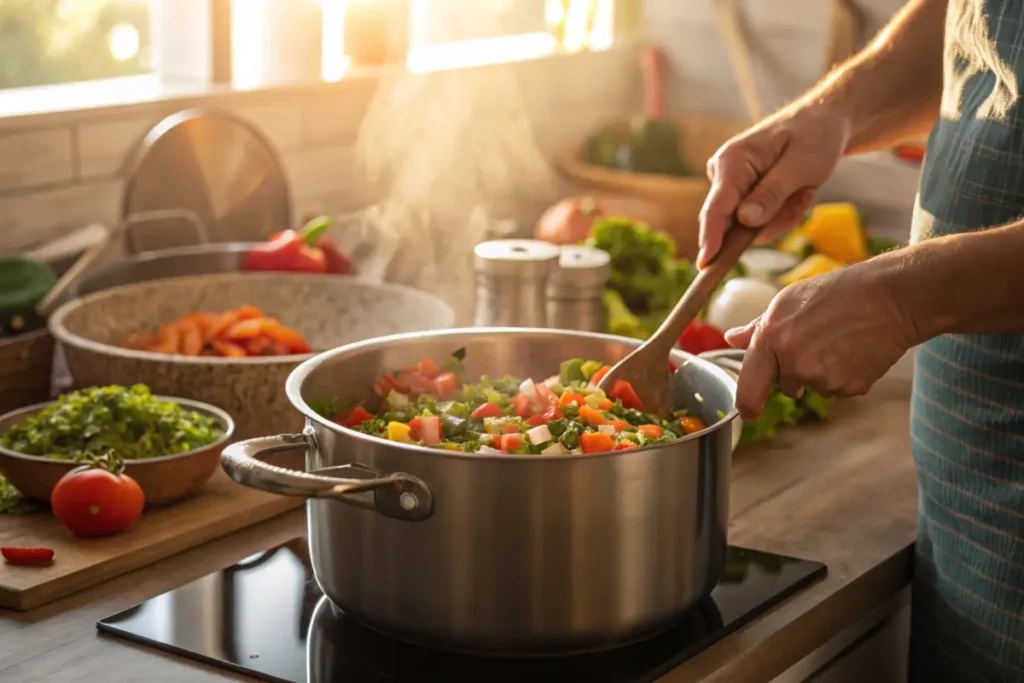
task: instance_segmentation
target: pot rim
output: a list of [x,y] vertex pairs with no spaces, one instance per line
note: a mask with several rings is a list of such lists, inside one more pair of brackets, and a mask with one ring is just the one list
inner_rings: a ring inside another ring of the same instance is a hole
[[187,279],[230,279],[242,277],[266,277],[273,276],[291,279],[315,279],[322,282],[326,278],[347,279],[360,286],[402,294],[439,307],[451,321],[455,320],[454,310],[439,297],[422,290],[394,283],[375,283],[360,279],[358,275],[310,274],[266,271],[254,272],[239,271],[230,273],[187,275],[136,282],[98,291],[64,303],[52,313],[48,321],[48,329],[56,340],[71,347],[107,356],[152,362],[175,363],[186,365],[201,365],[259,366],[285,364],[291,365],[315,357],[317,353],[259,357],[233,358],[210,356],[187,356],[136,350],[92,340],[70,331],[65,324],[66,318],[77,310],[115,292],[131,291],[156,284],[174,282]]
[[[313,410],[301,396],[301,386],[305,379],[324,363],[335,358],[363,350],[384,347],[392,343],[410,340],[431,340],[458,336],[492,334],[510,335],[539,334],[553,337],[580,338],[617,343],[624,342],[639,345],[639,340],[609,334],[547,328],[503,327],[472,327],[432,331],[405,333],[373,338],[339,347],[318,354],[304,361],[291,372],[285,382],[286,395],[290,403],[308,420],[330,431],[373,444],[385,443],[390,447],[416,454],[445,458],[470,459],[484,459],[513,462],[530,461],[559,461],[615,457],[641,452],[648,452],[672,447],[682,442],[696,440],[717,430],[725,429],[739,415],[735,405],[724,417],[701,430],[670,442],[654,444],[624,451],[611,451],[606,453],[553,455],[535,454],[523,455],[499,453],[467,453],[388,441],[338,425]],[[670,357],[681,362],[701,364],[725,384],[735,384],[735,380],[725,369],[711,361],[675,348]]]
[[[217,420],[225,432],[222,437],[207,445],[191,450],[152,458],[124,460],[125,466],[136,467],[142,465],[158,463],[181,459],[215,449],[225,447],[232,440],[236,427],[232,416],[224,410],[211,404],[191,399],[161,395],[154,395],[158,400],[172,402],[194,411],[202,413]],[[11,425],[18,424],[32,414],[55,403],[56,399],[18,408],[0,415],[0,423],[18,416],[19,420]],[[66,463],[73,466],[81,465],[77,462],[61,460],[23,453],[0,447],[0,453],[8,457],[34,462],[57,463]],[[6,433],[8,427],[0,434]]]

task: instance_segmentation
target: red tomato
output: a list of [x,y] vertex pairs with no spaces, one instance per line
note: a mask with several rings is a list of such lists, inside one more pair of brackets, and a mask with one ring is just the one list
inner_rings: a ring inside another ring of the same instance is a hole
[[397,390],[403,393],[414,395],[432,394],[436,388],[435,381],[416,371],[407,371],[402,373],[396,378]]
[[525,420],[525,424],[532,426],[537,426],[548,423],[553,420],[558,419],[562,419],[564,416],[557,406],[553,406],[543,413],[532,416]]
[[530,417],[525,420],[525,424],[532,427],[541,425],[546,424],[549,420],[546,416],[545,418],[546,413],[544,414],[540,414],[534,415]]
[[585,397],[580,393],[566,391],[560,396],[558,403],[559,406],[564,406],[574,404],[578,406],[585,405]]
[[46,564],[52,561],[55,552],[52,549],[40,547],[1,547],[0,552],[6,562],[13,565],[35,565]]
[[441,371],[435,362],[429,358],[425,358],[414,366],[414,370],[428,378],[432,379],[438,376]]
[[437,396],[442,397],[450,396],[458,390],[459,386],[458,379],[455,373],[447,372],[438,375],[433,379],[434,387],[434,392]]
[[411,419],[408,424],[410,428],[410,437],[414,440],[418,441],[425,445],[434,445],[442,442],[442,431],[440,418],[435,416],[422,416]]
[[685,434],[692,434],[700,431],[705,428],[705,424],[700,418],[689,416],[685,416],[680,419],[680,423],[683,429]]
[[334,422],[342,426],[349,428],[356,426],[368,420],[373,419],[373,415],[366,410],[361,406],[356,406],[346,414],[344,413],[340,414],[334,418]]
[[549,406],[556,406],[559,402],[559,397],[545,384],[541,383],[536,385],[536,390],[539,401],[540,401]]
[[705,321],[697,319],[690,322],[679,338],[678,344],[683,350],[695,355],[709,351],[730,348],[722,332]]
[[398,386],[396,378],[391,375],[385,375],[378,379],[375,384],[375,392],[378,396],[385,397],[393,390],[398,390]]
[[514,434],[505,434],[501,436],[500,449],[507,453],[511,452],[521,447],[524,442],[523,434],[516,433]]
[[511,402],[514,408],[514,414],[519,417],[524,418],[529,417],[532,413],[529,398],[522,394],[518,394]]
[[620,401],[625,408],[640,410],[644,410],[644,405],[629,382],[625,380],[617,380],[609,393],[610,398]]
[[594,385],[598,385],[603,377],[610,371],[611,367],[606,365],[596,371],[589,381]]
[[513,422],[507,422],[500,425],[500,430],[502,434],[514,434],[519,432],[519,425]]
[[615,449],[615,443],[612,436],[597,432],[595,433],[583,433],[580,437],[582,452],[588,454],[606,452],[611,451]]
[[73,534],[79,536],[102,536],[116,534],[126,529],[136,522],[142,513],[145,501],[144,493],[135,480],[126,475],[113,473],[105,469],[86,466],[71,470],[57,482],[51,494],[51,505],[56,518]]
[[494,403],[488,402],[481,405],[475,410],[472,413],[472,417],[476,418],[499,417],[503,415],[502,409]]

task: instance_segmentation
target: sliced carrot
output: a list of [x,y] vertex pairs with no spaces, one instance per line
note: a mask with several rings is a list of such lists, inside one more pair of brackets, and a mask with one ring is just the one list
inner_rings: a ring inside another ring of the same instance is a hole
[[159,330],[157,343],[150,349],[158,353],[175,354],[179,353],[181,335],[177,324],[164,324]]
[[267,336],[284,347],[286,353],[308,353],[311,349],[302,335],[295,330],[277,323],[267,327],[264,331]]
[[273,353],[274,342],[266,336],[252,337],[254,338],[235,340],[239,345],[244,348],[249,356],[265,356]]
[[238,321],[224,332],[222,336],[227,339],[233,341],[252,339],[262,335],[274,326],[274,323],[265,318],[251,318]]
[[207,343],[211,340],[219,338],[239,320],[239,315],[237,311],[227,311],[221,315],[217,321],[207,331]]
[[607,421],[602,413],[585,405],[579,407],[578,416],[592,426],[597,426],[605,424]]
[[604,377],[610,370],[610,366],[605,365],[595,372],[591,377],[589,382],[597,386]]
[[184,355],[189,356],[198,356],[202,351],[204,344],[202,332],[198,322],[193,319],[182,319],[178,324],[180,335],[179,352]]
[[257,307],[247,304],[242,304],[236,311],[240,320],[246,320],[266,317]]
[[248,355],[245,349],[238,345],[229,341],[213,340],[210,345],[216,350],[217,354],[223,357],[234,358],[243,358]]

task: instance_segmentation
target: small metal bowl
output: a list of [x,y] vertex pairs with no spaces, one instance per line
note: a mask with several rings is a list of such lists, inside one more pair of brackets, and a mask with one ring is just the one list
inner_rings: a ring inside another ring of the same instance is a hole
[[[218,467],[221,452],[232,438],[235,427],[232,417],[221,409],[205,403],[173,397],[157,396],[160,400],[173,402],[217,421],[225,434],[213,444],[191,451],[142,460],[125,460],[125,473],[136,481],[144,492],[147,505],[165,505],[186,498],[204,485]],[[49,503],[51,493],[58,480],[81,463],[22,454],[0,447],[0,473],[20,492],[27,497]],[[6,433],[13,426],[29,418],[54,402],[50,401],[21,408],[0,416],[0,434]]]

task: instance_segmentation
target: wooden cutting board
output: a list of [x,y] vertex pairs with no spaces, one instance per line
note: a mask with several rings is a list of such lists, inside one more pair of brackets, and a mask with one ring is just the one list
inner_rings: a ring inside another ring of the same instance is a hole
[[171,506],[146,512],[133,528],[116,536],[94,539],[73,538],[55,519],[49,511],[23,516],[0,515],[0,546],[47,547],[55,551],[54,563],[41,567],[13,566],[0,560],[0,606],[21,611],[28,610],[145,566],[185,550],[291,510],[305,503],[301,498],[276,496],[236,484],[218,469],[205,488],[194,497]]

